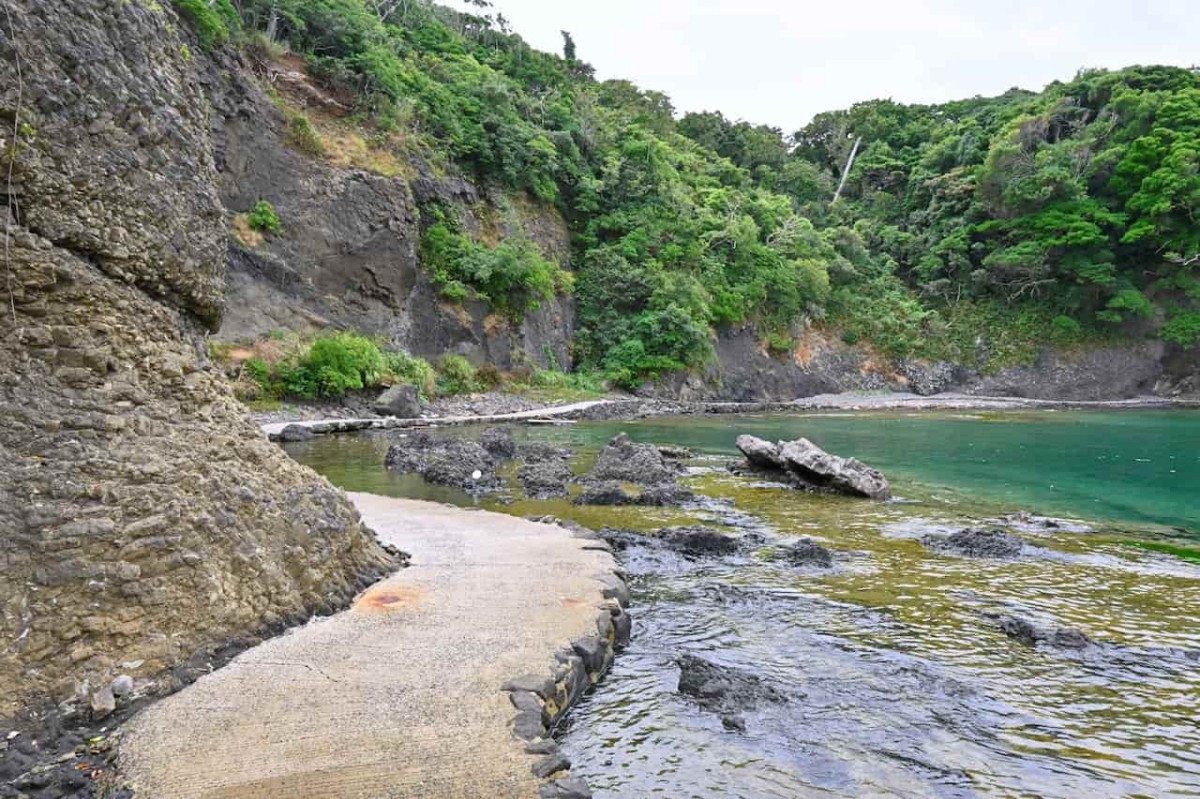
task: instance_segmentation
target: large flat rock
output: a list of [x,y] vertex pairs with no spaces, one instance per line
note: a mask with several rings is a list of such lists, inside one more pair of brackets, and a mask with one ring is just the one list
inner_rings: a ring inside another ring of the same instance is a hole
[[537,797],[540,783],[530,769],[536,758],[526,754],[510,728],[516,712],[500,686],[509,678],[527,674],[551,674],[556,650],[585,635],[594,635],[604,586],[595,578],[615,568],[610,554],[593,549],[564,529],[504,515],[357,493],[351,496],[366,522],[385,541],[412,553],[412,565],[367,590],[350,610],[291,631],[242,654],[225,667],[144,711],[128,725],[121,748],[120,770],[138,796],[156,799],[340,797]]

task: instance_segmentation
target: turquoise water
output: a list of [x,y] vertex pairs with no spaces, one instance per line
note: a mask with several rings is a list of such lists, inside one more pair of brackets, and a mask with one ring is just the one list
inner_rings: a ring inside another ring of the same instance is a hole
[[[559,739],[575,774],[587,778],[598,799],[652,796],[791,798],[799,796],[1002,797],[1200,797],[1200,588],[1200,565],[1125,545],[1128,539],[1169,537],[1192,547],[1200,522],[1200,412],[1039,412],[1001,414],[905,413],[678,417],[545,428],[513,427],[518,438],[555,442],[576,450],[579,472],[608,438],[623,430],[638,441],[689,446],[700,453],[685,484],[712,500],[681,508],[581,507],[564,500],[525,500],[507,465],[507,490],[481,498],[386,471],[383,456],[397,433],[321,437],[286,448],[346,489],[483,506],[510,513],[567,516],[597,530],[607,526],[644,530],[697,521],[736,533],[747,525],[767,536],[764,548],[734,556],[693,561],[634,547],[621,555],[633,592],[634,638],[600,686],[572,711]],[[833,452],[857,457],[885,471],[902,502],[881,503],[788,490],[725,470],[740,432],[771,439],[809,438]],[[762,676],[788,698],[745,713],[746,730],[734,732],[678,692],[678,657],[685,653]],[[1018,529],[1028,553],[1013,561],[942,556],[921,543],[921,536],[994,521],[1001,514],[1021,510],[1101,521],[1100,531],[1033,524]],[[1006,636],[994,619],[1000,613],[1080,630],[1098,643],[1084,651],[1030,645]],[[836,566],[828,571],[796,569],[774,560],[771,550],[796,535],[812,536],[833,551]],[[444,434],[477,437],[479,429],[454,429]]]
[[624,429],[636,440],[684,445],[711,454],[737,454],[733,443],[738,434],[745,433],[776,441],[806,437],[831,452],[856,457],[886,472],[898,492],[946,490],[949,495],[1004,504],[1014,509],[1080,516],[1091,520],[1200,529],[1200,412],[1192,411],[1035,411],[1012,413],[908,413],[669,417],[635,422],[595,423],[547,431],[546,436],[591,447]]

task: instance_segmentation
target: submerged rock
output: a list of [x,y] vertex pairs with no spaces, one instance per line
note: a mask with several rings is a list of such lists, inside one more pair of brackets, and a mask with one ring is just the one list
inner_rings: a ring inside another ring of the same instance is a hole
[[827,569],[833,567],[833,556],[830,550],[819,544],[811,538],[805,537],[782,549],[783,559],[793,565],[805,567],[813,567]]
[[417,473],[432,483],[460,487],[470,491],[491,490],[499,487],[500,483],[492,456],[478,443],[456,439],[437,440],[422,431],[401,440],[389,447],[385,460],[386,467],[398,473]]
[[890,494],[890,486],[882,473],[853,458],[845,458],[827,453],[805,438],[775,444],[749,435],[737,437],[736,444],[753,467],[770,472],[782,472],[790,483],[808,488],[876,499],[886,499]]
[[419,418],[422,410],[419,394],[416,386],[405,384],[398,384],[385,389],[371,406],[374,412],[382,416],[393,416],[399,418]]
[[1087,635],[1077,628],[1049,628],[1041,626],[1026,618],[1005,614],[995,616],[998,627],[1008,636],[1030,646],[1044,644],[1058,648],[1077,650],[1083,650],[1094,643]]
[[504,427],[490,427],[481,432],[479,444],[490,454],[497,459],[502,460],[513,458],[517,452],[517,445],[510,431]]
[[727,729],[745,730],[745,722],[741,712],[754,709],[763,704],[786,702],[787,696],[755,675],[740,669],[720,665],[690,654],[683,654],[675,660],[681,671],[677,691],[692,698],[703,708],[719,714]]
[[965,528],[945,537],[929,535],[924,536],[920,542],[935,552],[974,558],[1015,558],[1021,554],[1025,544],[1023,540],[1001,529]]

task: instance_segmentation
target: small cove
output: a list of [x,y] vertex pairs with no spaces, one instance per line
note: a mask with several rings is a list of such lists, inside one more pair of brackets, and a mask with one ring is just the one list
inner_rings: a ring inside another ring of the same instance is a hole
[[[708,416],[516,429],[518,437],[558,443],[581,452],[578,468],[611,436],[624,429],[634,440],[690,446],[699,453],[687,483],[714,501],[681,508],[580,508],[563,501],[538,502],[494,496],[480,498],[385,472],[382,462],[390,434],[329,437],[288,445],[289,452],[349,489],[482,505],[516,514],[550,513],[592,525],[645,529],[690,522],[760,528],[775,540],[812,535],[835,552],[837,565],[829,572],[790,568],[770,559],[770,550],[696,561],[634,547],[624,554],[635,595],[635,638],[607,679],[572,715],[561,739],[564,750],[600,796],[959,796],[992,795],[1200,796],[1200,664],[1185,654],[1200,648],[1194,621],[1200,608],[1200,567],[1121,545],[1129,538],[1187,538],[1171,528],[1200,526],[1193,495],[1200,484],[1200,414],[1157,412]],[[742,431],[769,438],[809,437],[831,451],[855,456],[885,470],[902,502],[874,503],[784,491],[731,475],[722,468]],[[790,700],[748,712],[746,731],[735,732],[676,692],[676,658],[686,652],[754,672],[782,687]],[[1084,518],[1097,532],[1082,533],[1030,524],[1021,532],[1031,554],[1013,561],[969,560],[932,554],[916,538],[1018,510]],[[987,614],[1009,612],[1057,627],[1078,627],[1104,646],[1083,654],[1027,645],[1003,634]]]

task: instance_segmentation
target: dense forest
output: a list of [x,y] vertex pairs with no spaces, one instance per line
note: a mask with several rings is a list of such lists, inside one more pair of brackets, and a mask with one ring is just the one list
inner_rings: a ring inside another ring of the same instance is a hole
[[[478,13],[465,14],[417,0],[175,0],[204,48],[238,47],[266,58],[288,50],[305,57],[308,72],[322,86],[352,100],[354,121],[378,141],[483,182],[557,206],[570,225],[574,251],[569,273],[519,242],[491,247],[469,239],[446,208],[423,209],[424,263],[446,298],[482,297],[500,313],[519,315],[553,292],[574,291],[578,318],[577,363],[625,386],[666,371],[699,367],[712,357],[712,330],[719,325],[751,323],[767,348],[785,354],[806,325],[825,325],[847,339],[901,357],[941,358],[988,368],[1029,358],[1039,345],[1152,334],[1188,347],[1200,344],[1200,224],[1200,71],[1159,66],[1087,71],[1038,93],[1014,89],[1001,96],[922,106],[876,100],[821,114],[799,132],[731,120],[717,112],[677,114],[667,96],[620,80],[598,81],[567,31],[561,56],[533,50],[487,0],[473,0]],[[857,156],[848,175],[841,174],[857,142]]]

